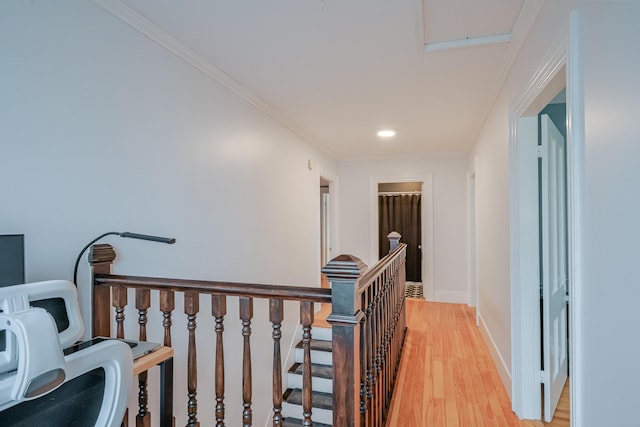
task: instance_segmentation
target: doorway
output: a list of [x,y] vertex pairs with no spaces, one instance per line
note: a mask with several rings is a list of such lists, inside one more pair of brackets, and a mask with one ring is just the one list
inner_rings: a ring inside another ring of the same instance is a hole
[[[333,228],[331,212],[333,208],[332,203],[331,181],[321,176],[320,179],[320,260],[320,268],[324,267],[332,258],[332,226]],[[329,288],[330,286],[329,282],[325,275],[321,273],[321,288]]]
[[553,101],[538,114],[538,166],[539,230],[540,240],[539,260],[540,295],[541,365],[543,392],[543,415],[546,422],[552,421],[561,395],[568,378],[568,257],[566,165],[566,107],[563,90]]
[[[434,228],[433,179],[431,174],[424,175],[405,175],[370,178],[370,256],[369,260],[372,266],[380,257],[379,240],[380,240],[378,199],[379,195],[379,185],[393,183],[421,183],[420,214],[420,220],[421,270],[422,291],[425,299],[434,301]],[[404,235],[400,241],[405,242]]]
[[378,208],[378,258],[381,259],[389,253],[390,245],[387,235],[392,232],[397,232],[401,235],[402,242],[406,244],[406,261],[405,266],[406,278],[405,293],[407,297],[424,299],[425,293],[422,278],[422,182],[394,182],[378,184],[377,204]]
[[422,182],[403,182],[401,183],[382,183],[378,185],[378,257],[382,258],[389,253],[389,247],[388,234],[393,231],[400,233],[403,242],[407,244],[406,261],[406,281],[418,284],[422,284],[422,231],[421,222],[422,212],[421,208]]
[[549,117],[550,109],[562,108],[549,106],[552,100],[563,99],[566,74],[565,62],[566,40],[560,38],[556,56],[547,61],[545,72],[537,74],[521,96],[515,102],[511,112],[510,163],[510,206],[512,333],[512,395],[513,409],[519,417],[527,419],[542,419],[544,406],[544,417],[550,420],[568,374],[567,364],[570,348],[567,338],[570,326],[567,311],[571,279],[567,274],[570,255],[567,238],[571,223],[567,207],[570,201],[567,179],[567,150],[564,137],[554,128],[566,126],[566,112],[556,116],[553,121]]

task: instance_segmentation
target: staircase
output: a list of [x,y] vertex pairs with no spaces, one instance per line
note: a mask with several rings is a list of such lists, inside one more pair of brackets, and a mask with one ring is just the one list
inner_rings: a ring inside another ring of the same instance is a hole
[[[314,325],[312,331],[311,353],[312,367],[312,413],[313,425],[319,427],[330,427],[333,421],[332,400],[333,379],[331,329]],[[303,417],[302,400],[302,367],[303,357],[302,342],[299,342],[295,350],[295,364],[287,371],[287,380],[288,388],[283,395],[283,412],[285,419],[283,427],[301,426]]]

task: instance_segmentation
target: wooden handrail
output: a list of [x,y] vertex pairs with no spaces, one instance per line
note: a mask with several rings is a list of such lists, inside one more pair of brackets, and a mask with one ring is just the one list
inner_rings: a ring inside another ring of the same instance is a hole
[[[406,330],[404,291],[406,244],[399,244],[400,234],[394,233],[388,236],[392,244],[390,253],[368,270],[358,257],[342,255],[329,262],[322,270],[332,284],[332,312],[327,321],[332,325],[334,362],[334,372],[341,372],[341,376],[334,375],[333,385],[334,391],[333,425],[350,427],[381,426],[385,423],[396,378]],[[334,399],[337,392],[342,399]]]
[[370,286],[374,278],[375,278],[383,271],[388,268],[393,261],[402,250],[406,248],[407,244],[401,243],[391,252],[384,257],[380,259],[377,263],[366,271],[359,280],[360,286],[360,292],[362,293],[367,286]]
[[212,295],[220,295],[250,297],[256,298],[325,303],[331,303],[331,289],[281,285],[254,284],[233,282],[211,281],[134,276],[102,274],[95,274],[94,279],[95,286],[122,286],[128,288],[134,288],[180,292],[195,292]]

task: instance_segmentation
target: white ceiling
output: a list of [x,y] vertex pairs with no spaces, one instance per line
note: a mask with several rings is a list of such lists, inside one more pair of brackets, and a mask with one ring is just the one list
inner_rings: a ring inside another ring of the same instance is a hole
[[[190,0],[95,0],[109,9],[143,15],[136,20],[154,26],[197,54],[211,66],[231,78],[238,91],[258,100],[262,108],[303,137],[339,159],[404,155],[466,153],[481,126],[499,85],[542,1],[536,0]],[[425,44],[466,40],[511,33],[511,42],[481,46],[425,52]],[[393,141],[382,141],[374,134],[382,126],[398,130]]]

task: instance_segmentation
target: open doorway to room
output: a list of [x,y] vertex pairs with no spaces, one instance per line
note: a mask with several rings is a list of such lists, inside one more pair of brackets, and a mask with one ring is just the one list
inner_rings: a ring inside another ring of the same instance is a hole
[[[332,249],[332,226],[331,185],[330,181],[320,176],[320,265],[322,269],[331,259]],[[321,287],[329,289],[330,285],[325,275],[321,273]]]
[[[420,274],[423,293],[425,300],[434,301],[434,215],[433,190],[433,178],[431,174],[408,176],[404,175],[380,177],[371,177],[370,182],[370,258],[370,262],[375,263],[380,257],[379,243],[381,235],[379,228],[379,209],[378,202],[380,185],[392,183],[421,183],[420,198],[420,228],[421,232],[420,241],[421,269]],[[400,242],[407,242],[403,235]],[[382,237],[386,239],[386,234]],[[409,191],[418,191],[414,189]]]
[[388,234],[393,231],[400,233],[403,242],[407,244],[406,259],[406,296],[416,298],[425,298],[422,275],[422,182],[396,182],[392,183],[378,183],[378,257],[382,259],[389,251]]
[[[543,419],[550,423],[558,411],[564,420],[569,418],[568,389],[569,385],[568,306],[568,244],[566,127],[566,91],[563,89],[538,115],[538,180],[539,236],[540,320],[541,340],[542,403]],[[564,396],[564,401],[560,402],[561,396]]]
[[560,56],[557,66],[544,84],[531,85],[532,93],[527,94],[512,116],[511,177],[514,183],[511,194],[512,299],[513,395],[514,410],[521,418],[560,422],[559,426],[569,424],[569,316],[568,312],[569,292],[569,231],[570,227],[568,185],[565,77],[564,59]]

